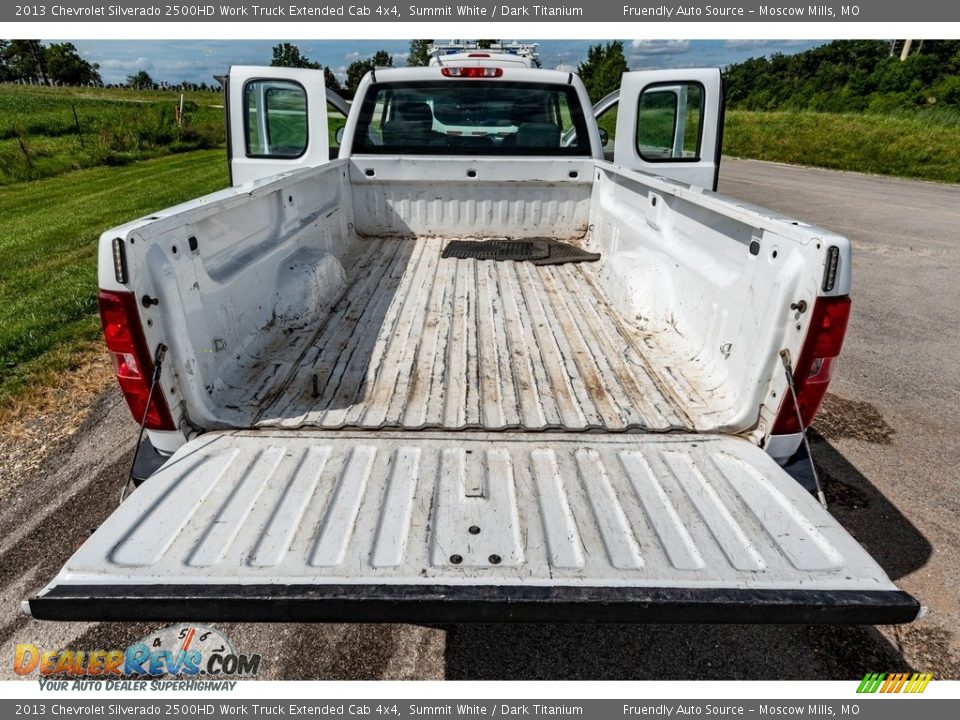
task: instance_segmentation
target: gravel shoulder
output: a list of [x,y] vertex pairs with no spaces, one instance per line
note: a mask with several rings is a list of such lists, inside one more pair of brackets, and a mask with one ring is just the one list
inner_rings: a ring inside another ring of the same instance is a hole
[[[877,559],[894,580],[931,609],[926,618],[907,626],[503,625],[466,624],[451,626],[376,625],[218,624],[240,652],[261,652],[263,679],[857,679],[867,672],[925,671],[939,678],[960,679],[960,597],[960,501],[956,490],[960,443],[955,417],[960,398],[960,366],[952,362],[960,332],[960,284],[955,281],[960,264],[960,187],[725,159],[720,191],[848,234],[855,246],[854,312],[839,372],[813,437],[814,455],[823,475],[831,511]],[[0,678],[14,679],[11,660],[16,643],[30,642],[48,649],[123,648],[160,624],[38,622],[20,613],[20,601],[44,585],[79,544],[115,509],[132,455],[136,431],[121,397],[111,384],[99,392],[95,383],[65,394],[78,408],[76,429],[57,427],[57,414],[23,419],[26,435],[0,437],[0,451],[21,464],[7,469],[0,482],[0,639],[3,649]]]

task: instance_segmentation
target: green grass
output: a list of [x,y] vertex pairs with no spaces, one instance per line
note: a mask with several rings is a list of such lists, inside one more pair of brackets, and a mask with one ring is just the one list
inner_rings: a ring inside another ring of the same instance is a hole
[[[31,389],[46,386],[58,375],[78,367],[87,349],[100,347],[96,302],[96,255],[98,234],[110,227],[227,186],[223,98],[220,92],[184,94],[189,111],[185,127],[175,125],[173,109],[180,92],[95,88],[50,88],[0,84],[0,414],[29,396]],[[344,118],[332,115],[329,122],[331,145]]]
[[884,115],[867,113],[851,114],[784,111],[768,112],[731,110],[726,113],[724,153],[738,157],[953,183],[960,182],[960,113],[940,112],[909,113]]
[[226,160],[224,150],[207,150],[153,159],[119,168],[99,168],[76,171],[54,178],[11,185],[0,190],[0,410],[58,373],[69,372],[83,352],[98,339],[96,258],[98,234],[110,227],[227,186]]
[[[960,182],[960,112],[940,111],[903,112],[886,114],[870,113],[825,113],[798,111],[759,111],[727,110],[724,132],[724,154],[737,157],[860,172],[954,183]],[[611,139],[605,148],[612,151],[616,128],[617,111],[612,109],[599,119],[599,125],[608,130]]]
[[179,103],[181,93],[172,91],[137,91],[120,88],[56,88],[2,84],[0,88],[0,185],[55,176],[75,169],[105,165],[119,165],[161,155],[222,146],[225,140],[223,98],[220,92],[184,93],[184,121],[178,125],[175,118],[175,108]]

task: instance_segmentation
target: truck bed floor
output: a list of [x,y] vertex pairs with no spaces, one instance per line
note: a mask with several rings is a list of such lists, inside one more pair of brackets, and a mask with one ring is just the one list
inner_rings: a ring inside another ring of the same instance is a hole
[[443,238],[365,240],[352,266],[347,268],[348,288],[303,348],[300,359],[255,417],[257,427],[321,427],[558,430],[694,429],[691,413],[704,403],[652,336],[631,329],[602,295],[596,280],[600,263],[538,267],[528,263],[442,258]]

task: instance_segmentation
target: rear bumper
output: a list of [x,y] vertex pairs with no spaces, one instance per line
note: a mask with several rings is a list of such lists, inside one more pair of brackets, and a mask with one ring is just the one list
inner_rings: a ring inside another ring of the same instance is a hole
[[411,622],[415,623],[532,622],[875,624],[907,623],[917,618],[922,606],[911,596],[903,591],[699,589],[630,587],[391,585],[200,585],[160,586],[59,586],[29,601],[29,612],[38,619],[79,621],[94,620],[167,620],[174,617],[187,621],[286,622]]

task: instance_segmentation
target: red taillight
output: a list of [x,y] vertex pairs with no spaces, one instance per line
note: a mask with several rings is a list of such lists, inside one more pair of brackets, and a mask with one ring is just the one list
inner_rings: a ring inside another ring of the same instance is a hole
[[443,67],[441,70],[442,75],[446,77],[475,78],[480,78],[501,77],[503,74],[503,69],[498,67]]
[[135,421],[140,424],[146,410],[146,428],[156,430],[175,430],[169,409],[159,384],[154,390],[148,409],[147,405],[153,372],[153,363],[145,339],[136,306],[136,299],[133,293],[101,290],[98,296],[98,301],[105,342],[114,360],[116,377]]
[[470,58],[488,58],[491,56],[487,53],[471,53],[467,55]]
[[802,428],[788,390],[781,405],[773,430],[773,434],[789,434],[799,432],[810,425],[818,410],[826,393],[830,380],[833,359],[840,354],[849,318],[851,302],[849,297],[820,297],[815,303],[809,328],[797,362],[793,368],[797,399],[803,424]]

